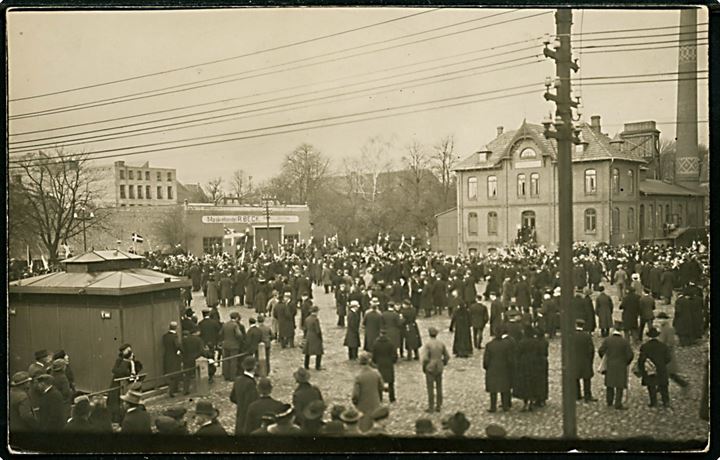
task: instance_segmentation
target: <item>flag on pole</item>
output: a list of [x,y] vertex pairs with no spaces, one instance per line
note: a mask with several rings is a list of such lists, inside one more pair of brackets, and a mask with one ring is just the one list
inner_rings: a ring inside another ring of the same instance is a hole
[[41,257],[43,265],[45,269],[45,270],[49,270],[49,265],[48,261],[45,257],[44,254],[41,254]]
[[67,242],[64,242],[62,245],[63,248],[65,253],[65,257],[66,259],[69,258],[71,253],[69,245],[68,246]]
[[142,243],[144,242],[144,238],[140,235],[136,233],[132,233],[131,238],[132,242],[135,243]]
[[26,254],[27,264],[29,271],[32,271],[33,269],[33,265],[30,250],[29,245],[26,245]]

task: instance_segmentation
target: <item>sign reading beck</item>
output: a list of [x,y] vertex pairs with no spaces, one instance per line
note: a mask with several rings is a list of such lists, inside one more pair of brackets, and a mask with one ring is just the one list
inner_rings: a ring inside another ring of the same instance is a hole
[[[266,223],[267,219],[265,215],[217,215],[215,216],[202,216],[202,222],[205,224],[235,224],[242,223],[247,224],[262,223]],[[295,223],[299,222],[299,217],[294,215],[271,215],[269,219],[270,223]]]

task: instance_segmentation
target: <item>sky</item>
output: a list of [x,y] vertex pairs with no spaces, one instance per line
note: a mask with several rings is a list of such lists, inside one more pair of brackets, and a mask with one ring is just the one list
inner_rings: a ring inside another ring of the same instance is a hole
[[[389,159],[399,165],[407,146],[414,140],[430,148],[444,136],[453,134],[457,153],[462,159],[493,139],[498,126],[516,130],[524,119],[539,124],[553,107],[543,99],[545,77],[554,75],[554,62],[542,57],[542,36],[555,33],[554,10],[530,9],[515,10],[476,8],[461,9],[357,8],[248,8],[201,10],[72,12],[8,11],[9,109],[12,156],[27,150],[70,142],[65,151],[87,151],[98,157],[242,137],[238,140],[96,160],[101,164],[124,159],[127,163],[176,168],[180,182],[202,184],[219,175],[227,180],[239,168],[259,182],[278,173],[285,155],[302,143],[309,143],[330,158],[333,171],[341,172],[344,158],[357,156],[368,139],[378,136],[392,143]],[[590,32],[678,26],[679,10],[578,10],[573,12],[573,36],[573,55],[578,61],[582,78],[677,72],[677,29],[596,34]],[[624,122],[656,120],[664,138],[675,137],[676,82],[637,84],[589,85],[593,83],[628,80],[594,79],[573,82],[573,95],[581,95],[583,120],[600,114],[603,131],[611,135],[621,131]],[[707,80],[698,80],[698,120],[708,120]],[[698,48],[698,69],[707,69],[707,45]],[[708,143],[708,123],[699,123],[699,142]],[[655,50],[630,51],[643,43],[654,43]],[[707,11],[699,9],[698,23],[707,23]],[[589,46],[633,44],[637,45],[594,48]],[[32,114],[60,108],[60,113]],[[78,110],[85,103],[103,104]],[[182,122],[204,118],[193,126]],[[672,79],[672,75],[644,79]],[[126,137],[106,140],[102,135]],[[155,133],[140,131],[155,126]]]

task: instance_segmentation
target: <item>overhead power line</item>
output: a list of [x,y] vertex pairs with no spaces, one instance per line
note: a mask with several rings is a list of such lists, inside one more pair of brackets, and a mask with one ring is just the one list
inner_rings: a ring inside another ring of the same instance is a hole
[[[695,25],[673,25],[671,26],[663,26],[643,28],[615,29],[610,29],[598,31],[592,31],[577,33],[573,33],[569,34],[573,37],[588,35],[594,35],[614,33],[647,31],[660,30],[675,29],[692,27]],[[698,26],[703,26],[708,25],[708,22],[695,24]],[[559,34],[554,34],[551,36],[563,36],[565,35]]]
[[[584,45],[581,47],[576,47],[576,49],[595,49],[600,48],[632,46],[645,45],[651,45],[673,43],[678,43],[678,40],[665,40],[663,41],[641,42],[621,43],[613,44],[591,45]],[[686,45],[687,44],[691,44],[691,39],[683,39],[683,41],[687,41]],[[707,35],[702,37],[696,37],[699,39],[706,39]]]
[[[65,147],[86,144],[88,140],[99,139],[95,142],[103,142],[125,138],[185,129],[233,121],[259,115],[263,116],[276,113],[283,113],[289,110],[297,110],[329,103],[337,103],[362,97],[366,97],[433,84],[442,83],[453,80],[515,68],[543,62],[543,58],[538,60],[470,74],[451,77],[440,80],[388,89],[367,94],[357,94],[377,89],[373,88],[363,89],[335,95],[325,96],[297,102],[278,104],[273,106],[257,108],[234,113],[200,119],[124,131],[120,133],[112,133],[65,141],[18,147],[9,152],[14,153],[26,153],[42,148],[52,147],[58,145]],[[446,73],[412,80],[410,81],[421,81],[447,75]],[[400,82],[387,85],[383,85],[376,88],[403,85],[408,82]],[[323,102],[295,106],[304,102],[319,101]],[[465,72],[472,69],[466,69],[458,72]],[[201,122],[208,119],[216,121]],[[339,97],[337,96],[352,95],[349,97]],[[225,118],[221,120],[215,120],[218,118]],[[475,68],[486,68],[486,66]]]
[[440,7],[428,10],[419,12],[383,21],[316,37],[286,44],[229,57],[155,72],[132,76],[114,80],[103,82],[35,95],[9,99],[9,102],[13,102],[39,98],[105,86],[157,76],[214,64],[222,63],[257,55],[310,43],[380,26],[441,10]]
[[[370,110],[349,114],[326,117],[289,123],[215,135],[203,136],[167,141],[121,147],[90,152],[88,155],[95,155],[99,154],[151,147],[182,142],[187,142],[225,136],[229,136],[262,130],[285,128],[285,127],[311,123],[321,123],[333,120],[380,113],[390,110],[398,110],[432,104],[437,104],[491,94],[533,87],[538,87],[531,92],[537,91],[545,83],[541,82],[527,84],[464,95],[431,100],[391,107]],[[10,164],[18,163],[22,163],[28,160],[15,158],[8,160]],[[55,157],[60,159],[73,156],[71,155],[59,155]],[[208,145],[203,143],[190,145]],[[224,142],[231,141],[232,139],[222,141]],[[216,143],[219,141],[214,141],[210,143]],[[379,119],[383,117],[375,117]]]
[[[338,89],[345,89],[349,87],[385,81],[391,78],[397,78],[406,74],[384,77],[348,84],[296,94],[276,97],[248,103],[215,109],[133,123],[66,134],[10,142],[10,145],[15,145],[64,138],[93,133],[120,129],[175,120],[182,118],[211,114],[251,106],[321,93]],[[424,80],[495,66],[519,61],[540,56],[540,53],[535,54],[484,65],[453,71],[447,71],[435,75],[382,85],[378,87],[367,88],[354,91],[355,93]],[[501,53],[463,61],[451,65],[458,65],[490,59],[504,55],[509,53]],[[238,113],[227,113],[212,117],[208,117],[198,120],[186,120],[185,123],[234,115]],[[423,72],[439,69],[444,69],[449,65],[443,64],[416,71]],[[148,127],[144,129],[150,129],[156,127]],[[317,100],[318,98],[309,100]]]
[[[8,118],[11,120],[50,115],[126,102],[194,90],[283,72],[366,55],[456,35],[477,30],[544,15],[552,13],[549,11],[492,23],[413,41],[389,46],[382,48],[349,55],[312,63],[308,63],[297,66],[256,75],[246,75],[260,70],[275,69],[291,64],[308,61],[316,58],[339,54],[350,51],[436,31],[473,21],[479,21],[510,12],[505,12],[490,16],[466,21],[406,35],[387,40],[382,40],[371,43],[338,50],[265,67],[209,79],[162,88],[76,104],[37,111],[12,115]],[[246,76],[218,82],[214,80],[240,75]],[[212,83],[199,84],[197,83],[213,81]],[[188,85],[197,85],[188,87]]]
[[[655,47],[626,48],[616,49],[618,48],[611,47],[608,49],[599,49],[587,51],[584,51],[584,54],[609,53],[612,52],[625,52],[646,51],[650,51],[668,49],[678,48],[681,46],[687,46],[685,45],[678,45],[674,45]],[[698,42],[694,44],[697,46],[706,46],[709,42]]]
[[[543,37],[536,37],[531,39],[517,41],[469,51],[432,58],[380,69],[372,71],[292,86],[283,88],[254,93],[253,94],[229,98],[153,111],[86,122],[28,131],[16,132],[10,132],[10,137],[27,135],[93,125],[171,112],[219,104],[267,94],[273,94],[299,88],[316,86],[322,84],[353,79],[381,73],[385,73],[395,70],[407,68],[432,62],[438,62],[454,58],[508,47],[536,41]],[[513,53],[537,48],[534,46],[506,52]],[[442,65],[452,66],[461,64],[469,60]]]

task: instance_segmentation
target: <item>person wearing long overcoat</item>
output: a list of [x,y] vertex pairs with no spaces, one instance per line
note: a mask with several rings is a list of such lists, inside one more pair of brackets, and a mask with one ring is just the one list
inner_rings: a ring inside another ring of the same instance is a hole
[[503,317],[506,309],[505,306],[499,298],[497,298],[496,293],[492,292],[490,294],[491,305],[490,310],[490,331],[492,336],[497,336],[499,333],[499,331],[503,324]]
[[220,296],[218,282],[214,278],[214,276],[210,276],[207,282],[207,286],[206,301],[207,306],[211,308],[219,305],[220,301]]
[[248,275],[247,271],[243,268],[236,272],[234,279],[233,288],[234,292],[234,296],[238,297],[238,305],[245,306],[245,292]]
[[274,309],[278,322],[278,334],[280,339],[281,347],[285,348],[294,346],[295,324],[296,309],[295,305],[291,303],[291,293],[285,292],[283,301],[277,304]]
[[201,272],[200,268],[194,262],[188,270],[187,274],[190,278],[192,283],[192,291],[196,292],[200,290],[202,285]]
[[[591,381],[594,374],[593,366],[594,362],[595,347],[590,333],[584,330],[584,320],[578,319],[576,322],[576,329],[573,334],[571,351],[573,364],[574,375],[574,379],[576,383],[576,397],[578,400],[583,399],[588,402],[597,400],[592,396]],[[580,390],[582,380],[582,393]]]
[[394,366],[398,359],[398,354],[396,349],[385,332],[383,328],[373,347],[372,354],[372,360],[380,374],[385,384],[387,384],[388,393],[390,402],[394,402],[396,398],[394,385],[395,379]]
[[665,267],[662,273],[661,278],[660,295],[666,305],[671,303],[675,281],[675,276],[673,271],[669,267]]
[[532,411],[534,407],[538,407],[543,400],[546,399],[544,385],[547,380],[547,358],[544,344],[540,341],[538,332],[531,327],[528,327],[522,340],[519,342],[517,352],[517,365],[515,378],[513,386],[513,396],[523,400],[523,411]]
[[446,281],[442,279],[442,278],[439,274],[433,283],[432,288],[432,292],[433,306],[436,313],[440,314],[448,304],[448,285]]
[[[647,334],[650,340],[641,345],[637,364],[642,381],[642,385],[647,387],[649,396],[649,407],[657,407],[657,392],[661,395],[663,406],[668,407],[670,402],[668,389],[669,381],[669,377],[668,366],[672,359],[671,353],[669,347],[657,339],[660,333],[656,328],[650,328]],[[651,366],[645,366],[648,360],[652,362],[653,372],[648,369]]]
[[259,398],[254,373],[256,362],[253,357],[246,357],[242,364],[244,372],[238,376],[235,380],[229,397],[230,401],[236,405],[236,413],[235,436],[245,434],[246,419],[249,406]]
[[434,309],[434,302],[433,297],[434,283],[429,279],[425,279],[423,283],[421,280],[422,286],[420,296],[420,307],[425,313],[426,318],[430,317]]
[[383,386],[383,380],[378,371],[370,367],[370,355],[363,353],[358,360],[361,366],[359,374],[355,377],[352,395],[352,401],[355,407],[367,418],[371,417],[373,411],[380,407],[382,400]]
[[583,298],[584,302],[584,318],[586,322],[584,326],[584,330],[591,333],[595,330],[596,326],[595,311],[593,303],[591,296],[592,290],[589,286],[584,289],[584,294],[585,294]]
[[654,298],[657,299],[660,297],[662,282],[662,272],[658,264],[654,264],[650,269],[649,274],[649,287]]
[[690,304],[690,315],[692,327],[691,334],[692,340],[697,340],[703,336],[705,328],[705,314],[704,309],[706,308],[703,302],[704,301],[702,291],[696,288],[691,287],[689,290]]
[[638,338],[640,308],[639,305],[639,297],[634,290],[630,289],[622,300],[619,308],[622,310],[622,326],[625,334],[625,338],[629,340],[633,337]]
[[462,296],[465,303],[469,305],[471,303],[475,301],[477,294],[476,288],[475,281],[474,277],[468,274],[464,277],[463,296]]
[[503,411],[509,410],[511,403],[511,393],[513,380],[516,367],[516,362],[517,346],[515,340],[505,333],[504,327],[501,327],[498,333],[486,346],[483,358],[483,367],[485,370],[485,384],[486,390],[490,395],[490,405],[489,412],[496,412],[497,406],[497,393],[501,393],[501,399]]
[[598,324],[602,337],[607,337],[613,324],[613,313],[614,305],[611,297],[604,292],[604,286],[599,286],[600,293],[595,300],[595,310],[598,320]]
[[573,278],[574,286],[580,289],[584,288],[587,284],[587,273],[584,266],[576,263],[576,264],[573,268]]
[[364,317],[363,322],[365,328],[364,343],[363,349],[368,352],[372,351],[372,347],[379,334],[382,324],[382,315],[377,310],[379,303],[378,298],[372,297],[370,310],[366,312]]
[[225,272],[220,280],[219,284],[220,288],[220,298],[222,299],[222,303],[225,307],[234,305],[233,281],[229,272]]
[[66,423],[68,416],[66,405],[60,392],[53,384],[53,377],[47,374],[43,374],[36,378],[39,390],[39,395],[37,417],[38,424],[41,431],[55,433],[62,431]]
[[354,300],[350,302],[350,307],[347,318],[347,326],[343,345],[348,347],[348,358],[351,360],[356,360],[358,356],[358,350],[360,346],[360,334],[359,330],[361,322],[359,308],[359,301]]
[[675,309],[673,322],[673,326],[680,340],[680,346],[686,346],[692,344],[693,340],[693,321],[691,311],[693,307],[691,297],[687,295],[687,289],[675,300]]
[[323,352],[323,340],[320,322],[318,316],[318,307],[314,306],[309,317],[305,321],[305,325],[306,334],[304,346],[304,353],[305,357],[304,364],[305,369],[309,369],[310,357],[314,355],[316,357],[315,364],[316,370],[322,370],[321,363]]
[[473,345],[471,335],[471,323],[470,312],[465,304],[460,304],[457,309],[453,312],[450,325],[450,331],[454,332],[453,349],[453,354],[458,357],[465,358],[473,354]]
[[[181,341],[177,331],[177,322],[174,321],[170,323],[169,330],[162,336],[163,356],[163,374],[175,373],[181,370],[182,364],[182,350]],[[173,397],[178,390],[178,383],[182,377],[179,373],[167,377],[168,381],[168,393],[169,397]]]
[[523,275],[520,281],[518,281],[515,287],[515,295],[517,304],[521,310],[529,307],[531,302],[531,295],[530,286],[525,275]]
[[606,363],[605,370],[606,401],[608,406],[613,406],[613,401],[616,409],[622,410],[626,408],[622,404],[623,394],[628,384],[628,367],[633,360],[634,354],[628,340],[624,338],[621,331],[614,329],[610,337],[605,338],[599,349],[598,353],[601,358],[605,357]]
[[401,344],[402,322],[400,315],[396,309],[391,307],[381,313],[382,320],[381,327],[385,329],[387,337],[396,350],[400,348]]
[[404,343],[407,354],[406,360],[411,360],[412,359],[419,360],[419,350],[422,345],[422,340],[416,320],[417,312],[406,298],[400,313],[402,318],[403,334]]
[[475,301],[471,303],[469,307],[470,318],[470,322],[472,329],[473,345],[477,350],[482,348],[483,331],[489,319],[488,309],[482,302],[482,295],[478,294]]
[[599,261],[595,260],[587,265],[588,281],[594,291],[599,290],[600,284],[602,280],[602,266]]
[[260,278],[257,283],[254,296],[253,305],[256,313],[264,313],[270,296],[268,283],[262,278]]

